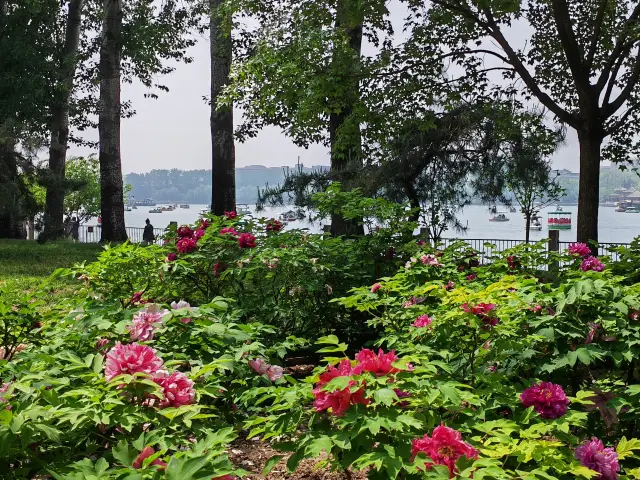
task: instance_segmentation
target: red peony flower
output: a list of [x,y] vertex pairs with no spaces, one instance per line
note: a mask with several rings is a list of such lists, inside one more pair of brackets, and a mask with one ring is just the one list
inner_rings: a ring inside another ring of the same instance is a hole
[[191,238],[193,237],[194,233],[194,231],[188,226],[182,226],[177,229],[177,233],[178,239]]
[[393,350],[386,354],[380,348],[377,354],[368,349],[363,349],[355,356],[359,363],[353,370],[354,374],[358,375],[364,372],[371,372],[377,376],[381,376],[399,371],[398,369],[392,366],[392,363],[398,359]]
[[591,251],[587,244],[583,243],[573,243],[568,246],[568,251],[570,255],[580,257],[587,257],[591,255]]
[[432,323],[433,319],[425,314],[423,314],[416,318],[416,319],[413,324],[414,327],[422,328],[427,327]]
[[225,219],[231,220],[236,219],[238,216],[236,212],[237,211],[226,211],[225,210],[224,215],[227,218]]
[[152,374],[162,368],[163,360],[156,356],[155,350],[145,345],[135,343],[124,345],[117,341],[115,345],[107,354],[105,365],[105,379],[109,381],[121,374],[127,374],[132,375],[139,372]]
[[219,233],[222,235],[230,234],[234,236],[238,236],[239,235],[237,231],[232,227],[226,227],[222,229],[221,229]]
[[380,283],[377,283],[373,285],[370,290],[371,293],[375,293],[382,288]]
[[199,226],[198,229],[200,230],[204,230],[208,229],[210,225],[210,221],[207,219],[202,218],[199,222]]
[[465,276],[466,280],[470,282],[475,280],[476,278],[477,280],[477,274],[475,273],[470,273],[472,274]]
[[278,232],[282,230],[284,225],[279,221],[275,219],[271,219],[267,222],[266,227],[266,231],[269,232]]
[[509,268],[509,269],[514,270],[518,269],[520,266],[520,262],[516,257],[512,255],[507,257],[507,261]]
[[174,407],[178,407],[193,403],[195,396],[195,392],[193,388],[193,383],[184,373],[178,372],[169,373],[164,371],[158,371],[153,376],[153,381],[163,389],[163,398],[158,403],[159,408]]
[[535,384],[524,390],[520,396],[523,406],[528,407],[533,406],[535,411],[543,418],[552,419],[558,418],[564,415],[567,410],[567,405],[571,402],[567,398],[561,386],[548,382],[540,382],[539,384]]
[[214,277],[218,277],[220,274],[226,270],[226,266],[225,265],[218,262],[217,261],[214,265],[214,273],[213,271]]
[[352,404],[362,404],[367,405],[370,401],[364,398],[364,387],[352,393],[350,387],[356,385],[356,381],[350,381],[348,386],[341,390],[337,390],[332,392],[324,391],[322,388],[334,378],[342,376],[350,376],[354,373],[349,360],[345,358],[337,367],[330,365],[326,371],[320,375],[319,381],[312,392],[315,398],[314,403],[315,410],[319,412],[331,409],[331,413],[339,417],[344,415],[348,409]]
[[202,238],[205,234],[206,233],[205,230],[204,230],[199,229],[194,232],[193,238],[197,241]]
[[175,252],[174,254],[173,252],[168,254],[167,259],[168,262],[172,262],[176,260],[177,260],[177,256]]
[[242,233],[238,239],[238,243],[241,249],[242,248],[255,248],[256,246],[256,242],[255,244],[256,238],[252,235],[248,233]]
[[[133,463],[133,469],[140,469],[142,466],[145,459],[150,457],[155,454],[155,450],[151,446],[146,446],[142,451],[136,458]],[[151,462],[151,465],[156,465],[160,467],[160,469],[165,469],[167,465],[166,463],[159,459],[156,459]]]
[[595,478],[600,480],[618,480],[618,473],[620,469],[619,465],[617,452],[611,447],[605,448],[603,443],[594,436],[592,439],[577,447],[575,451],[575,456],[580,462],[584,466],[601,474]]
[[191,252],[197,249],[196,241],[192,238],[184,238],[179,240],[176,245],[178,252],[182,254],[186,254]]
[[412,461],[420,451],[426,455],[434,462],[426,464],[427,468],[437,465],[444,465],[448,467],[451,479],[456,476],[456,463],[459,458],[464,456],[470,459],[478,459],[478,454],[477,450],[467,443],[462,440],[461,433],[444,425],[440,425],[434,429],[431,437],[425,434],[424,437],[412,440]]

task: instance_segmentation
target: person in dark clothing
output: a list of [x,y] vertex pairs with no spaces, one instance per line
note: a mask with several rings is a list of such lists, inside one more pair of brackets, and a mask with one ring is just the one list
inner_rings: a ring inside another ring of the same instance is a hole
[[71,232],[71,236],[74,241],[77,242],[79,241],[79,228],[80,224],[78,218],[74,217],[73,216],[70,227]]
[[149,219],[145,220],[146,225],[144,229],[143,236],[143,243],[149,245],[149,244],[153,244],[155,240],[154,232],[154,228]]

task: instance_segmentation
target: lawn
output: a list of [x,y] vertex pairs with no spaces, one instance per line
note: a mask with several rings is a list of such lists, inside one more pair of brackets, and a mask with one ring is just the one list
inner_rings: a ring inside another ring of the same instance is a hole
[[[27,292],[39,285],[54,271],[59,268],[68,267],[81,262],[95,260],[102,247],[96,244],[81,244],[69,242],[53,242],[42,245],[32,241],[8,240],[0,240],[0,287],[6,287],[9,292],[17,294]],[[70,281],[58,279],[52,282],[48,289],[50,293],[54,294],[70,286]]]

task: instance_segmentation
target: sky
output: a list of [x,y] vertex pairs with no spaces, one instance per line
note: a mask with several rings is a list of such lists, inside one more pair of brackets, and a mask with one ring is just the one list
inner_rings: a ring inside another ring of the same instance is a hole
[[[122,88],[122,100],[131,100],[136,113],[131,119],[122,119],[121,134],[121,154],[124,174],[147,172],[153,169],[167,169],[176,168],[187,170],[211,168],[211,148],[209,120],[210,110],[203,97],[209,95],[210,75],[209,41],[207,36],[202,36],[189,53],[195,60],[190,64],[178,64],[175,71],[162,79],[170,92],[158,92],[159,99],[144,99],[147,89],[139,83],[124,84]],[[276,166],[295,165],[300,157],[300,162],[308,166],[329,164],[329,156],[326,147],[314,145],[307,149],[297,147],[277,128],[270,127],[263,130],[258,136],[243,143],[236,142],[236,166],[241,167],[251,165]],[[552,160],[554,168],[578,171],[578,146],[577,137],[572,129],[568,129],[565,145],[558,150]],[[395,31],[400,32],[405,11],[396,0],[390,0],[389,7]],[[519,25],[507,32],[507,37],[515,44],[525,44],[527,29]],[[97,152],[84,148],[72,147],[69,155],[86,155]],[[97,131],[86,132],[86,138],[97,141]],[[235,123],[240,124],[242,111],[235,109]],[[365,44],[363,49],[365,54],[370,52]],[[402,34],[397,34],[397,40],[401,39]]]

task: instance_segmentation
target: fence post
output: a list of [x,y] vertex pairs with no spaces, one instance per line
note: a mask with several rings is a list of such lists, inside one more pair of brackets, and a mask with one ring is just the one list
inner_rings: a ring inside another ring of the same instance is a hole
[[[560,241],[559,240],[559,230],[549,230],[549,235],[548,252],[559,252]],[[550,268],[555,269],[559,268],[559,264],[556,260],[550,263]]]

